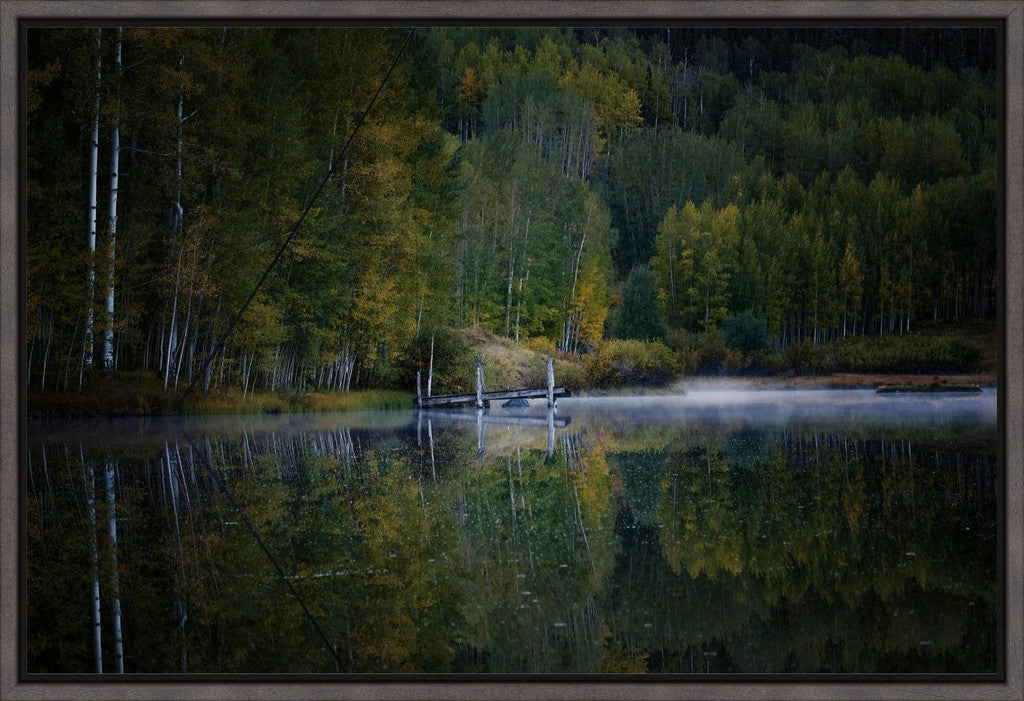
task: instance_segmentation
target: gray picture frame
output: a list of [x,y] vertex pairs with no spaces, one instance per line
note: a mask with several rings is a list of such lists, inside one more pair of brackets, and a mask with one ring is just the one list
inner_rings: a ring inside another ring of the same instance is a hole
[[[273,0],[0,0],[0,483],[0,699],[280,699],[436,699],[696,699],[825,699],[1024,699],[1024,511],[1024,285],[1024,0],[983,0],[967,3],[945,0],[886,1],[640,0],[326,0],[320,2]],[[25,440],[25,404],[19,369],[23,367],[24,223],[19,205],[24,134],[18,111],[24,70],[21,39],[26,22],[60,20],[69,22],[180,19],[199,20],[284,20],[401,23],[493,20],[503,22],[586,20],[592,22],[754,21],[768,19],[822,23],[844,20],[991,21],[1002,26],[1002,103],[1002,302],[1000,387],[1001,463],[1005,497],[1001,514],[1005,613],[1002,644],[1004,673],[1001,681],[922,681],[920,674],[905,682],[892,678],[833,683],[796,678],[784,681],[637,681],[611,677],[606,681],[584,682],[521,678],[486,681],[420,680],[319,682],[313,681],[258,683],[241,676],[219,681],[80,682],[33,682],[21,678],[23,651],[19,644],[24,620],[23,540],[19,514],[21,447]]]

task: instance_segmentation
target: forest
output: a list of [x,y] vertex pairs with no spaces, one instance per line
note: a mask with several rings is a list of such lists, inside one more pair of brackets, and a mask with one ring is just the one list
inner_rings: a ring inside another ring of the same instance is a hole
[[646,362],[664,378],[678,372],[971,371],[985,353],[997,310],[997,80],[994,30],[973,28],[705,28],[355,28],[130,27],[29,29],[27,85],[27,377],[31,396],[80,392],[111,376],[173,393],[193,384],[203,394],[410,388],[433,354],[453,389],[481,337],[559,357],[578,387],[624,379],[607,368]]

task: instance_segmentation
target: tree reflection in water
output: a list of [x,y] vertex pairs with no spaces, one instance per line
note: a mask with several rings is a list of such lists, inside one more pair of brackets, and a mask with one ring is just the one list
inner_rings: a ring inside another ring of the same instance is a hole
[[[474,422],[416,418],[411,414],[283,419],[213,419],[177,428],[160,420],[34,427],[29,453],[28,538],[29,672],[92,672],[98,655],[108,672],[116,669],[117,637],[123,639],[125,672],[994,672],[997,596],[995,430],[989,422],[955,422],[943,427],[819,421],[762,425],[736,420],[655,421],[585,412],[557,430],[550,455],[548,431],[532,426],[488,423],[482,446]],[[94,641],[92,590],[98,582],[101,639]]]

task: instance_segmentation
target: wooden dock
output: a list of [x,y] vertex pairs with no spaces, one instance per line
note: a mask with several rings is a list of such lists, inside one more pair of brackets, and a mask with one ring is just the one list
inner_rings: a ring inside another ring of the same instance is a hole
[[553,359],[547,358],[547,388],[514,389],[495,391],[487,391],[484,380],[484,367],[481,361],[477,361],[477,386],[475,394],[461,394],[430,396],[430,383],[428,379],[428,396],[422,396],[420,389],[420,376],[417,371],[417,389],[416,406],[421,409],[473,405],[480,409],[489,406],[491,401],[498,401],[512,399],[547,399],[547,408],[554,408],[558,398],[571,396],[570,391],[563,387],[554,387]]
[[[488,392],[484,392],[479,395],[484,407],[488,406],[491,401],[513,399],[517,398],[526,399],[544,399],[548,397],[548,391],[543,388]],[[425,408],[459,406],[472,405],[476,403],[478,398],[478,394],[465,394],[461,395],[448,395],[429,397],[421,397],[419,401],[419,408]],[[552,395],[554,399],[571,396],[570,392],[563,387],[553,389]]]

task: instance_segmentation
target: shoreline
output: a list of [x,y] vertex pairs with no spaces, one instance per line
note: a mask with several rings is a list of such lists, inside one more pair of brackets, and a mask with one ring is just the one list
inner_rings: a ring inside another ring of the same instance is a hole
[[[611,388],[586,388],[573,393],[577,397],[617,395],[667,395],[698,390],[759,390],[874,389],[881,385],[925,385],[932,382],[979,385],[984,388],[996,387],[998,377],[993,371],[981,373],[924,375],[920,374],[836,373],[825,375],[765,376],[720,375],[696,375],[681,377],[668,384]],[[397,409],[412,404],[413,394],[397,390],[360,390],[340,395],[322,392],[314,393],[306,402],[292,402],[282,396],[258,393],[246,402],[237,402],[237,397],[214,396],[193,404],[179,415],[194,416],[215,416],[240,413],[251,414],[290,414]],[[101,417],[114,418],[177,415],[169,409],[170,396],[166,395],[121,405],[93,397],[83,402],[83,394],[36,403],[29,399],[27,417],[31,421],[42,419],[73,419],[87,417]]]

